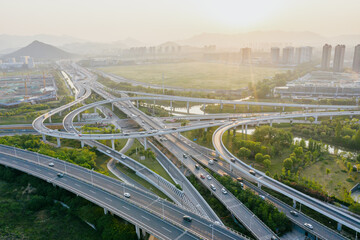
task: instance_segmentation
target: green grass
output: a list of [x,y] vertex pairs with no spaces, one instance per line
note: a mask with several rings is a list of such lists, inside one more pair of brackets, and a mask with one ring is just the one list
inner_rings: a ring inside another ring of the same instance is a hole
[[100,70],[118,75],[130,79],[142,82],[163,85],[162,74],[164,72],[164,84],[168,86],[175,86],[188,88],[205,89],[237,89],[248,86],[248,82],[256,82],[260,80],[274,76],[277,73],[283,72],[282,70],[268,67],[255,67],[234,65],[230,65],[215,63],[189,62],[185,63],[160,64],[146,65],[118,66],[105,67],[99,68]]
[[148,189],[155,194],[162,198],[172,201],[170,198],[169,198],[162,192],[151,184],[140,177],[132,170],[125,166],[120,164],[121,163],[116,163],[116,168],[143,186]]
[[[143,146],[138,142],[140,141],[135,140],[133,145],[132,146],[125,154],[137,161],[150,169],[161,176],[167,180],[171,183],[175,185],[174,181],[172,179],[169,175],[160,164],[156,159],[153,159],[145,158],[145,160],[140,160],[140,156],[141,157],[139,153],[140,149],[143,149]],[[138,148],[138,153],[134,152],[134,149]]]

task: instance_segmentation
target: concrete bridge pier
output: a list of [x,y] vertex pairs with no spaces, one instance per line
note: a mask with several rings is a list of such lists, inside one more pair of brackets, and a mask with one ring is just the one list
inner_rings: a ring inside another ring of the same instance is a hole
[[248,125],[246,123],[245,128],[245,135],[247,135],[247,131]]
[[242,134],[244,134],[244,125],[242,125]]
[[208,128],[206,126],[205,131],[206,133],[208,129]]
[[189,102],[187,102],[187,112],[189,115]]
[[108,210],[105,208],[104,209],[104,213],[105,215],[108,214]]
[[113,112],[114,110],[114,103],[111,103],[111,108]]
[[111,139],[111,141],[112,149],[115,150],[115,143],[114,139]]
[[293,208],[296,208],[296,202],[297,204],[296,200],[293,199]]
[[247,109],[250,110],[250,105],[247,105]]
[[52,120],[50,115],[49,118],[48,118],[50,123],[52,123]]
[[317,123],[318,122],[318,118],[319,117],[315,116],[315,121],[313,122]]
[[342,224],[341,223],[337,223],[337,230],[340,232],[342,229]]
[[60,111],[59,114],[59,116],[62,116],[62,111]]
[[333,118],[333,116],[330,116],[330,120],[334,119]]
[[61,144],[60,139],[61,138],[57,137],[57,147],[61,147]]
[[276,108],[278,107],[274,106],[274,110],[278,109]]
[[259,120],[256,124],[256,126],[259,126],[260,124]]
[[84,148],[84,141],[80,141],[81,143],[81,148]]
[[77,115],[78,122],[80,122],[80,114]]
[[42,141],[45,142],[46,140],[46,135],[44,134],[42,134]]
[[228,137],[230,134],[230,129],[228,129]]
[[305,115],[305,120],[306,122],[307,118]]
[[[236,128],[233,128],[233,135],[235,138],[236,134]],[[230,129],[229,128],[229,130],[230,130]]]
[[147,140],[145,136],[144,138],[144,145],[145,151],[147,148]]
[[141,238],[140,231],[140,227],[137,225],[135,225],[137,238],[140,240]]
[[136,103],[138,109],[139,107],[139,101],[137,99]]
[[172,101],[170,101],[170,112],[174,111],[173,110]]
[[206,104],[203,104],[203,113],[205,116],[205,112]]
[[263,110],[263,106],[261,106],[261,110]]
[[236,104],[234,104],[234,111],[236,108]]
[[285,107],[283,105],[282,112],[286,111],[285,110]]
[[273,121],[274,120],[270,120],[270,127],[272,127]]
[[223,107],[223,103],[220,103],[220,108],[222,111]]
[[257,186],[261,189],[261,185],[262,186],[260,182],[257,182]]

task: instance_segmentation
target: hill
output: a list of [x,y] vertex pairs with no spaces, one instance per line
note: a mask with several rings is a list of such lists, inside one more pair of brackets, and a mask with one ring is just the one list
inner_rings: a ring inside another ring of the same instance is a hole
[[18,58],[21,56],[30,56],[36,59],[53,59],[51,60],[59,59],[63,59],[75,57],[75,55],[62,50],[58,48],[53,46],[36,40],[27,46],[20,49],[12,53],[3,56],[3,58],[8,58],[13,57]]

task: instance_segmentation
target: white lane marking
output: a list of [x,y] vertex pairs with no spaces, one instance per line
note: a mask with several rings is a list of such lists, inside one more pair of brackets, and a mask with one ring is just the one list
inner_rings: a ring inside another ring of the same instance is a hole
[[186,231],[179,235],[175,240],[178,240],[179,239],[186,234],[187,234],[187,229]]
[[150,221],[150,219],[141,215],[141,217],[149,221]]
[[122,207],[128,210],[131,210],[127,207],[123,206]]
[[105,197],[105,199],[112,202],[112,199]]
[[92,190],[90,190],[91,193],[96,194],[96,192]]
[[80,185],[76,183],[74,184],[79,187],[80,187]]
[[172,232],[172,231],[164,227],[162,227],[162,228],[170,233]]

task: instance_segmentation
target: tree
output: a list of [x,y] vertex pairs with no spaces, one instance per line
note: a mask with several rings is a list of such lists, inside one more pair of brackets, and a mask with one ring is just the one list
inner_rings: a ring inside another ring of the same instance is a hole
[[328,175],[330,173],[330,169],[328,168],[326,168],[326,174]]
[[239,151],[239,156],[245,158],[245,159],[249,157],[251,155],[251,151],[247,148],[243,147],[241,147]]
[[263,162],[264,165],[266,169],[269,169],[271,165],[271,161],[269,159],[265,159]]
[[264,158],[262,153],[257,153],[255,156],[255,161],[259,163],[261,163],[262,162]]
[[288,158],[287,158],[283,161],[283,165],[286,170],[291,170],[293,166],[293,162],[292,159]]
[[302,147],[298,147],[294,149],[294,152],[297,158],[301,157],[303,153],[303,148]]
[[310,118],[308,119],[310,122],[311,124],[316,120],[312,117],[308,117]]

